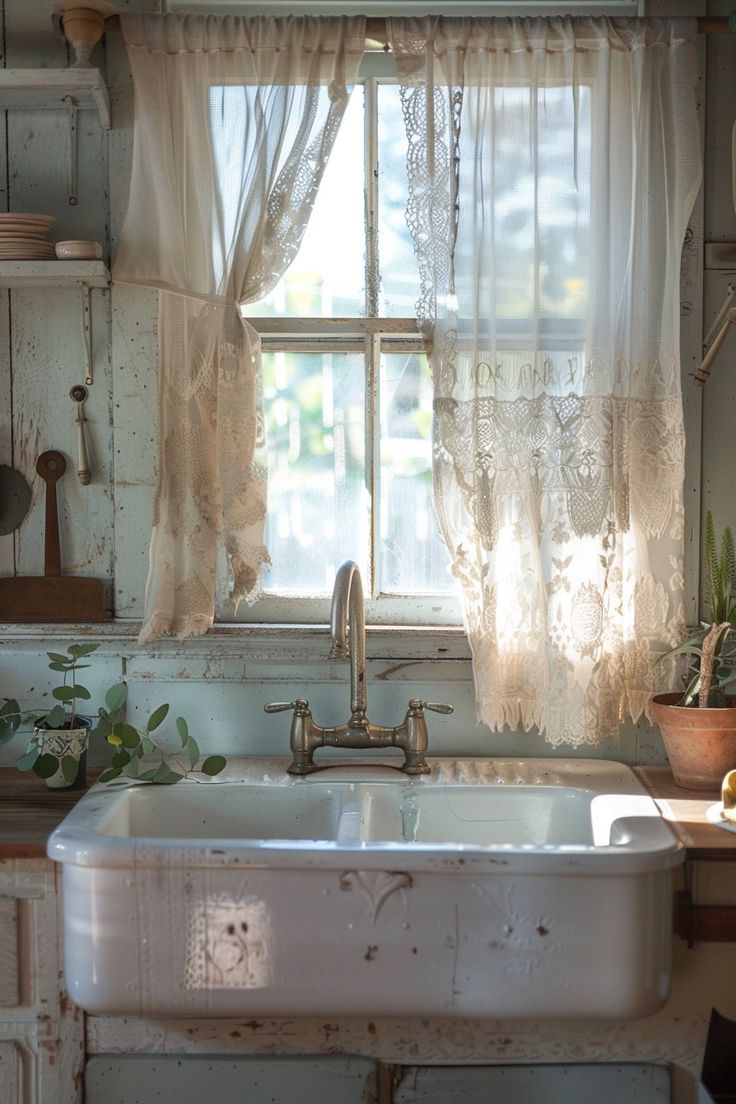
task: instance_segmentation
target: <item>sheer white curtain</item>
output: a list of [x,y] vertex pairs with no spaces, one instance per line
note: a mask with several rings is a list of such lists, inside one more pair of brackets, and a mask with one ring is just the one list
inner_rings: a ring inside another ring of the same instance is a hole
[[435,496],[438,515],[463,592],[466,623],[473,652],[478,716],[491,727],[537,725],[552,744],[595,742],[628,715],[639,718],[654,687],[653,658],[680,638],[683,627],[683,432],[679,356],[679,265],[686,224],[700,181],[693,21],[578,19],[457,19],[390,20],[408,134],[410,190],[408,215],[422,276],[421,318],[431,345],[435,398]]
[[363,54],[365,35],[363,18],[260,17],[122,14],[121,19],[135,86],[134,149],[129,207],[113,274],[116,281],[160,288],[159,317],[160,372],[158,477],[142,642],[170,632],[181,636],[206,632],[213,622],[218,551],[224,547],[230,573],[232,603],[257,596],[260,567],[269,557],[263,542],[266,496],[258,334],[242,319],[239,307],[269,292],[296,254]]

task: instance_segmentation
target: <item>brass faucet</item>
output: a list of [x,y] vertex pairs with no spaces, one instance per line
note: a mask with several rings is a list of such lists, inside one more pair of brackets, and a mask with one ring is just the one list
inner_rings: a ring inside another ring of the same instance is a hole
[[314,752],[318,747],[373,748],[397,747],[404,751],[403,772],[412,775],[430,772],[426,760],[429,739],[424,710],[448,714],[453,712],[453,706],[410,699],[404,721],[396,727],[377,726],[369,722],[367,714],[365,612],[362,583],[358,566],[352,561],[347,561],[338,570],[333,591],[331,611],[331,659],[350,659],[351,686],[351,715],[348,723],[331,728],[321,727],[314,722],[307,700],[299,698],[293,702],[278,702],[265,705],[265,712],[272,713],[292,709],[294,713],[290,733],[290,742],[293,758],[288,770],[291,774],[304,775],[320,769],[314,762]]

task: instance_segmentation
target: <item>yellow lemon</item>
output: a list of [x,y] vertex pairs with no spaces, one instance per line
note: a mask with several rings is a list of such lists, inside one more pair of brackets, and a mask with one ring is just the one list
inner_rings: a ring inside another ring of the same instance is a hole
[[722,815],[725,820],[736,823],[736,769],[728,772],[724,777],[721,790],[722,804]]

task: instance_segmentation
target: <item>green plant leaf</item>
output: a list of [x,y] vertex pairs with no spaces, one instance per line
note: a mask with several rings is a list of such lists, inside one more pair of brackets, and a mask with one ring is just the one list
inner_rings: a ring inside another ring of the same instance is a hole
[[101,718],[91,731],[90,736],[98,739],[107,740],[112,731],[112,723],[106,718]]
[[61,769],[64,780],[70,785],[75,781],[79,767],[79,760],[72,756],[63,756],[61,760]]
[[52,662],[48,665],[50,670],[60,672],[66,672],[72,669],[69,664],[58,662]]
[[19,758],[16,764],[16,767],[19,771],[23,772],[31,770],[39,755],[39,750],[37,746],[33,745]]
[[52,652],[47,652],[46,655],[52,662],[63,666],[64,669],[70,668],[73,662],[68,655]]
[[35,774],[41,778],[47,779],[53,776],[59,768],[59,761],[57,757],[48,753],[44,753],[39,755],[35,761],[32,768]]
[[77,692],[85,688],[70,686],[59,686],[52,689],[52,696],[58,701],[66,703],[73,701],[75,698],[90,697],[89,692],[85,690],[84,694]]
[[13,699],[8,699],[0,709],[0,743],[4,743],[13,738],[20,724],[21,718],[18,703]]
[[200,757],[200,752],[197,743],[193,737],[189,736],[185,745],[184,750],[188,756],[190,768],[193,770]]
[[137,776],[139,781],[144,782],[148,782],[152,781],[154,776],[159,768],[155,767],[142,772]]
[[145,735],[141,739],[141,745],[144,757],[152,754],[156,748],[156,744]]
[[131,761],[131,755],[126,751],[121,749],[121,750],[116,751],[111,760],[112,766],[116,768],[122,768],[128,765]]
[[158,784],[165,784],[169,783],[175,778],[178,780],[182,775],[171,768],[166,762],[160,764],[153,774],[151,782]]
[[176,722],[176,726],[181,742],[182,749],[184,748],[189,738],[187,721],[182,717],[177,717]]
[[166,717],[169,711],[169,704],[164,704],[157,708],[151,715],[147,724],[147,731],[151,732],[158,728]]
[[139,745],[141,738],[139,732],[135,727],[127,723],[121,722],[116,722],[113,727],[113,735],[118,738],[126,748],[132,748]]
[[138,778],[139,766],[139,762],[134,751],[133,757],[128,765],[126,772],[127,776],[134,778]]
[[66,714],[63,706],[57,705],[43,718],[44,724],[49,728],[62,728],[66,722]]
[[126,700],[127,694],[127,688],[125,683],[119,683],[109,688],[105,695],[105,703],[110,713],[115,713],[122,707]]
[[121,769],[112,767],[106,769],[99,775],[98,780],[99,782],[104,783],[108,782],[120,776],[122,772]]
[[75,659],[85,657],[91,654],[101,646],[99,642],[94,643],[78,644],[71,644],[66,651],[75,658]]
[[223,756],[217,755],[211,755],[204,760],[200,769],[205,774],[212,776],[220,773],[226,765],[226,760]]

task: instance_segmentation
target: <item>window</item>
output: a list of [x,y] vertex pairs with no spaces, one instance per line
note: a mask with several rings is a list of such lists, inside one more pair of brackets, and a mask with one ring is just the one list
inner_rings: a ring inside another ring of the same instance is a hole
[[[322,182],[299,254],[273,292],[245,312],[262,335],[264,396],[268,450],[269,512],[265,539],[274,563],[263,570],[264,598],[245,615],[257,620],[326,620],[336,568],[348,557],[359,562],[368,601],[368,619],[378,623],[460,623],[458,593],[433,510],[431,437],[432,391],[429,367],[419,339],[414,311],[420,292],[418,270],[407,224],[406,136],[398,85],[384,71],[393,59],[368,55],[363,64],[369,72],[355,89]],[[535,110],[528,86],[498,88],[499,116],[511,123],[494,148],[492,220],[503,269],[476,272],[472,288],[458,285],[462,318],[476,297],[487,297],[489,314],[497,319],[497,358],[481,356],[477,371],[495,374],[503,392],[505,371],[517,382],[537,338],[570,366],[571,380],[583,363],[590,213],[591,88],[582,86],[574,117],[568,90],[551,85],[534,93],[544,98],[543,111]],[[528,145],[518,137],[528,130],[530,113],[543,119],[534,164]],[[556,170],[562,144],[575,155],[576,187]],[[459,195],[466,211],[479,210],[475,196]],[[474,111],[475,99],[468,94],[465,110]],[[535,361],[529,373],[545,372]]]
[[336,570],[345,559],[353,559],[361,566],[369,621],[388,623],[460,623],[458,594],[433,509],[431,440],[432,394],[430,374],[413,315],[420,282],[405,214],[407,191],[405,163],[406,138],[397,83],[375,70],[392,59],[367,56],[363,67],[373,70],[353,92],[299,252],[283,279],[266,298],[247,307],[245,313],[261,334],[269,481],[269,514],[265,539],[274,563],[263,572],[264,597],[245,615],[255,620],[326,620]]

